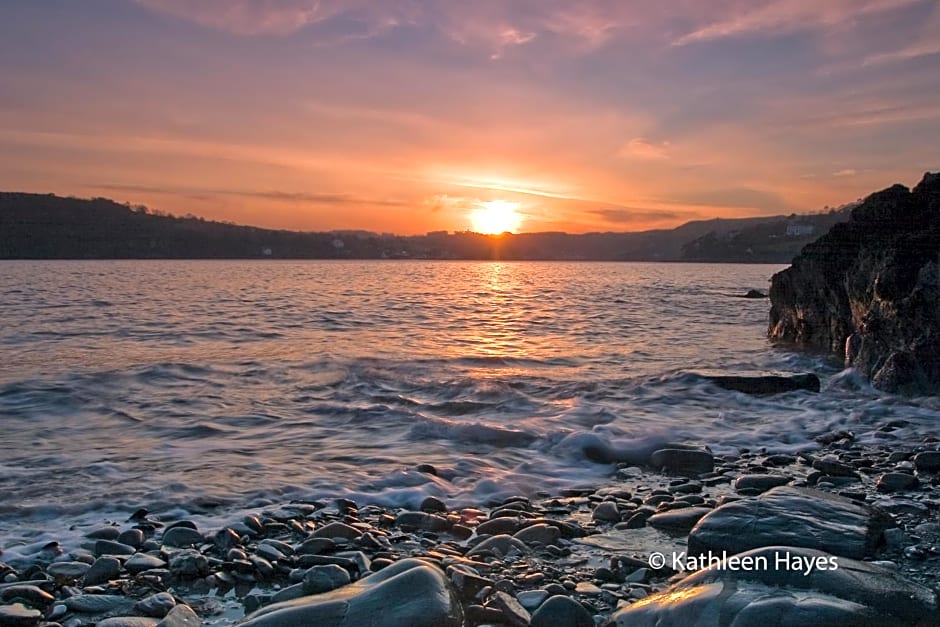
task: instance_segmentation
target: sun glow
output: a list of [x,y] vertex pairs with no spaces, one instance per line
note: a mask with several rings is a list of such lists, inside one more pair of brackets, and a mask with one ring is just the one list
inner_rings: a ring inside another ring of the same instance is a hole
[[476,207],[469,215],[473,231],[484,234],[500,234],[506,232],[516,232],[519,228],[523,218],[518,211],[519,203],[502,200],[494,200],[477,203]]

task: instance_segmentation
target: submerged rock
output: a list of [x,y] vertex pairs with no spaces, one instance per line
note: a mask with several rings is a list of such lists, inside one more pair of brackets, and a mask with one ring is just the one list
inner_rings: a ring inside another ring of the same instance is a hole
[[648,597],[612,615],[610,625],[618,627],[685,627],[689,625],[855,625],[897,627],[901,625],[925,626],[933,624],[938,605],[936,594],[927,587],[903,579],[892,571],[875,565],[809,549],[784,546],[758,548],[735,556],[739,564],[749,564],[747,568],[729,569],[730,561],[695,572],[665,591]]
[[820,392],[820,382],[817,376],[811,373],[805,373],[787,376],[772,375],[742,376],[723,375],[707,376],[706,378],[717,386],[725,389],[755,395],[769,395],[801,390]]
[[925,451],[917,454],[914,458],[914,463],[917,470],[921,472],[936,472],[940,471],[940,451]]
[[805,248],[790,267],[772,277],[769,338],[810,350],[831,353],[845,359],[846,366],[856,368],[871,379],[875,386],[891,392],[934,393],[940,388],[940,186],[940,174],[928,173],[912,191],[900,184],[873,194],[853,210],[850,221],[833,227],[827,234]]
[[652,453],[650,460],[650,466],[656,468],[687,475],[695,475],[712,472],[714,468],[714,458],[710,452],[702,450],[670,449],[661,449]]
[[723,552],[737,553],[764,546],[782,545],[823,550],[837,555],[859,559],[873,554],[881,539],[884,530],[895,525],[893,519],[883,511],[847,498],[816,490],[783,486],[770,490],[758,496],[746,498],[723,505],[702,518],[692,530],[688,539],[689,555]]
[[372,575],[333,591],[268,606],[249,615],[241,625],[245,627],[291,627],[297,625],[316,625],[320,627],[356,627],[369,624],[374,627],[460,627],[463,622],[461,607],[454,592],[441,571],[428,563],[417,559],[403,559]]

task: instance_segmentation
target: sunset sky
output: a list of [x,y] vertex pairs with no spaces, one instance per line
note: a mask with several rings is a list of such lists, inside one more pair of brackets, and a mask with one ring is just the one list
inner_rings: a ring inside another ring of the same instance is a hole
[[926,169],[940,170],[940,3],[936,0],[231,0],[2,0],[0,9],[0,189],[115,198],[169,211],[268,227],[311,230],[348,228],[401,233],[467,229],[480,207],[515,207],[522,231],[624,231],[675,226],[691,219],[800,212],[838,205],[896,182],[914,184]]

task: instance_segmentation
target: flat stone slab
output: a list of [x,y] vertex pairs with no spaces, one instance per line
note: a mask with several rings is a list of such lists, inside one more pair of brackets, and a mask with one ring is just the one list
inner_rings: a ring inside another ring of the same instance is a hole
[[258,610],[247,617],[241,627],[291,627],[299,625],[315,625],[319,627],[358,627],[362,625],[373,627],[461,627],[463,620],[461,607],[444,575],[438,568],[418,559],[403,559],[356,582],[329,592],[274,604]]
[[723,505],[702,518],[691,531],[688,540],[689,555],[727,551],[730,555],[765,546],[781,545],[822,550],[841,556],[859,559],[873,554],[885,529],[896,526],[891,516],[876,508],[839,496],[811,489],[782,486],[770,490],[758,496],[743,499]]
[[934,625],[938,605],[937,595],[927,587],[903,579],[890,570],[868,563],[805,548],[778,546],[757,549],[737,555],[738,564],[756,564],[755,568],[730,570],[732,560],[695,572],[665,591],[648,597],[612,615],[610,624],[619,627],[686,627],[690,625],[772,625],[781,626],[818,625],[859,625],[885,627]]

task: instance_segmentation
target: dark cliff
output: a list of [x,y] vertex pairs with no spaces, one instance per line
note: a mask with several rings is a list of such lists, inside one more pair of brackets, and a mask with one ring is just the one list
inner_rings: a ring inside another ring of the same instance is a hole
[[824,351],[845,359],[846,366],[855,367],[872,379],[872,383],[883,390],[916,394],[940,392],[940,174],[928,173],[912,191],[900,184],[873,194],[853,210],[850,221],[835,225],[825,236],[806,246],[790,267],[772,278],[769,335],[772,339],[810,350]]

